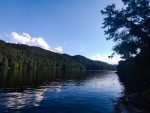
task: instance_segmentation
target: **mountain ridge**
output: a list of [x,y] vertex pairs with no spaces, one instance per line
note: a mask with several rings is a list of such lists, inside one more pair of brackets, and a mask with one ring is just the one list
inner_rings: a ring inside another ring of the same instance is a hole
[[94,61],[83,56],[79,55],[72,56],[67,54],[63,54],[55,53],[51,51],[43,49],[39,47],[26,45],[24,44],[20,44],[8,43],[2,40],[0,40],[0,68],[3,69],[25,69],[23,68],[31,69],[35,69],[39,70],[39,69],[60,71],[64,70],[68,71],[69,70],[73,71],[86,70],[114,70],[115,68],[115,66],[101,61]]

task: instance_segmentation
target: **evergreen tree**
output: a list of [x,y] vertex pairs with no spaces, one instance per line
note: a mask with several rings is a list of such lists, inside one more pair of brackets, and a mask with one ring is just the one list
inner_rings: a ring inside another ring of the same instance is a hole
[[1,67],[0,65],[1,69],[4,69],[2,70],[7,69],[9,68],[9,65],[7,57],[4,56],[1,63]]

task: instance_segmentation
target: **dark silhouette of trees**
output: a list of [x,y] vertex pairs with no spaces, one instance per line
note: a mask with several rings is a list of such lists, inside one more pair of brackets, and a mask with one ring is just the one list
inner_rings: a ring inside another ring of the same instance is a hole
[[126,59],[133,56],[137,55],[140,51],[144,51],[150,48],[150,1],[148,0],[122,0],[124,4],[124,7],[120,9],[116,9],[116,8],[115,4],[109,5],[103,10],[101,11],[103,15],[105,15],[103,26],[106,30],[105,31],[108,40],[112,39],[113,41],[117,43],[115,47],[113,49],[116,53],[120,54],[122,57]]
[[120,54],[122,58],[126,59],[124,61],[120,61],[117,68],[118,73],[121,80],[125,85],[131,92],[136,91],[140,92],[144,99],[149,103],[150,103],[150,1],[148,0],[122,0],[122,1],[124,5],[121,9],[116,9],[116,8],[115,4],[109,5],[103,10],[101,11],[103,15],[105,15],[104,19],[103,28],[105,28],[105,33],[107,36],[107,40],[108,40],[112,39],[115,43],[116,41],[116,46],[113,47],[114,52]]

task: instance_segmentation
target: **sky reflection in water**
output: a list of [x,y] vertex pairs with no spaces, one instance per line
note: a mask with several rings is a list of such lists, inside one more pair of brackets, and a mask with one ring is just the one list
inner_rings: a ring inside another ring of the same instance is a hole
[[[47,81],[39,84],[35,83],[38,87],[32,87],[34,83],[33,81],[31,86],[24,84],[29,87],[23,87],[23,83],[21,87],[22,89],[23,90],[18,89],[17,83],[10,88],[7,87],[12,85],[11,84],[6,87],[2,87],[5,85],[0,86],[1,90],[0,95],[0,110],[4,112],[10,112],[14,113],[19,112],[28,113],[32,112],[41,113],[39,112],[46,113],[94,113],[110,113],[115,112],[114,110],[115,105],[122,94],[124,89],[120,82],[119,83],[118,76],[113,72],[89,72],[83,75],[87,77],[82,77],[85,79],[68,79],[62,80],[58,79],[55,81],[50,81],[44,80]],[[5,83],[8,79],[8,78],[7,76],[5,81]],[[15,83],[13,82],[8,82],[11,83]],[[18,80],[20,79],[15,79]],[[15,86],[16,85],[17,89]]]

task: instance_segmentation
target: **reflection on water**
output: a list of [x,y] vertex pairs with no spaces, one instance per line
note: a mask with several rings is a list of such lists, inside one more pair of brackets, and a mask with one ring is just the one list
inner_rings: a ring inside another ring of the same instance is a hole
[[5,97],[4,104],[7,108],[18,109],[25,107],[27,105],[29,105],[38,106],[39,104],[43,99],[44,98],[43,95],[46,90],[47,89],[43,89],[39,91],[35,91],[29,92],[30,91],[26,92],[20,93],[19,92],[9,93],[4,96],[8,97],[6,99]]
[[44,84],[45,86],[48,82],[48,85],[51,81],[55,82],[69,80],[74,80],[79,82],[80,81],[84,79],[85,79],[85,72],[68,73],[57,72],[49,71],[50,72],[43,71],[29,70],[31,71],[26,70],[22,71],[14,70],[6,71],[8,70],[2,70],[4,71],[0,72],[0,90],[7,91],[17,91],[22,92],[24,89],[29,88],[37,88],[42,85]]
[[25,71],[27,72],[5,72],[1,73],[0,78],[0,111],[4,112],[19,113],[21,112],[30,113],[34,112],[39,113],[115,113],[115,106],[122,95],[124,89],[123,88],[118,79],[118,76],[113,72],[101,71],[70,73],[59,73],[61,72],[53,73],[54,72],[47,73],[35,72],[31,72]]

